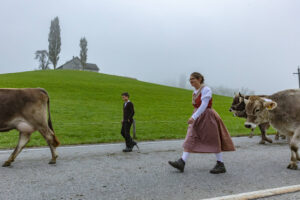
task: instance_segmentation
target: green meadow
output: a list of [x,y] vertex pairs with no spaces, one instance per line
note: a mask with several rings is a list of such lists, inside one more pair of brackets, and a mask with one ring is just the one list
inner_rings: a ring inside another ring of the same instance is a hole
[[[143,141],[169,139],[181,139],[185,137],[187,126],[187,120],[191,116],[193,108],[191,104],[191,99],[192,91],[183,89],[144,82],[129,78],[98,73],[81,71],[48,70],[46,71],[35,71],[18,73],[4,74],[0,75],[0,88],[34,88],[39,87],[44,88],[48,91],[50,98],[50,102],[51,116],[55,132],[62,145],[105,143],[119,142],[124,140],[120,134],[122,115],[122,104],[121,93],[125,91],[129,92],[131,96],[131,100],[135,106],[135,114],[137,141]],[[213,107],[219,113],[232,136],[248,135],[249,130],[243,127],[244,120],[235,117],[228,111],[232,101],[232,97],[214,95],[214,100]],[[12,148],[16,145],[18,137],[18,131],[12,131],[1,133],[0,142],[0,148]],[[37,132],[32,135],[30,143],[26,146],[45,146],[46,143],[40,134]],[[256,129],[256,134],[260,132]]]

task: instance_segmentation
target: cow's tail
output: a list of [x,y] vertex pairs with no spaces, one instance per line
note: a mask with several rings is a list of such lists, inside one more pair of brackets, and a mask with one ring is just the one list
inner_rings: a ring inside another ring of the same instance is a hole
[[58,139],[55,134],[52,123],[51,119],[50,108],[50,98],[46,90],[45,90],[41,88],[42,92],[43,92],[47,95],[48,99],[47,97],[47,103],[48,119],[48,127],[52,130],[53,134],[54,144],[53,143],[54,147],[56,147],[60,145],[60,143]]
[[60,145],[60,143],[58,139],[55,134],[52,123],[51,119],[50,108],[50,99],[48,95],[47,105],[48,113],[48,125],[50,129],[51,129],[54,134],[53,136],[54,142],[53,146],[54,145],[56,147]]

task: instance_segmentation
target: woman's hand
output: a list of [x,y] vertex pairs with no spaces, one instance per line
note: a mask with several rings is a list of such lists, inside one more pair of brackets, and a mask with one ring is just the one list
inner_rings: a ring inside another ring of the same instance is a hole
[[193,124],[195,120],[191,117],[188,121],[188,124]]

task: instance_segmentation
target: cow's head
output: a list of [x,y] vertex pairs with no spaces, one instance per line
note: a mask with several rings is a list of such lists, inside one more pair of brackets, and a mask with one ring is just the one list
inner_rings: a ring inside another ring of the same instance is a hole
[[240,93],[236,94],[233,98],[233,101],[229,110],[231,112],[235,115],[233,116],[236,116],[236,112],[239,111],[244,111],[245,109],[245,103],[244,101],[245,97],[241,94]]
[[246,99],[244,100],[246,105],[245,110],[246,110],[247,118],[247,119],[244,125],[245,125],[246,128],[254,128],[257,126],[256,125],[264,123],[269,121],[268,116],[268,111],[271,110],[275,109],[277,107],[277,103],[271,100],[262,98],[257,96],[250,96],[248,100]]

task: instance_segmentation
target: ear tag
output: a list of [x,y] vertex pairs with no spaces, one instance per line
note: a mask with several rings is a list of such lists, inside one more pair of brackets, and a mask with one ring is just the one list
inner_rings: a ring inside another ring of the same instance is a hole
[[270,106],[269,104],[268,109],[271,110],[272,108],[271,104]]
[[272,105],[268,105],[267,108],[269,110],[273,109],[272,108]]

